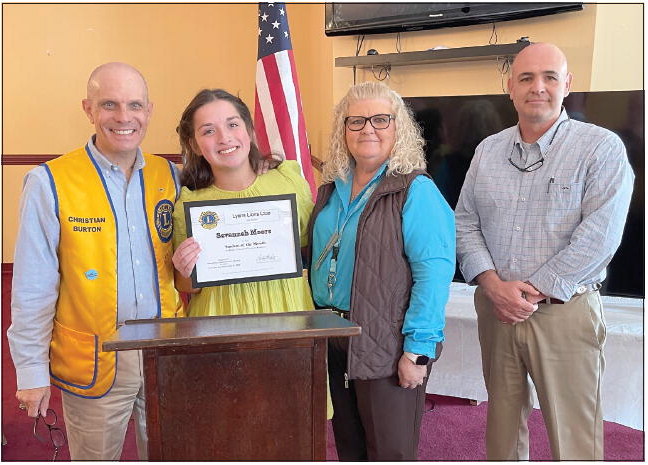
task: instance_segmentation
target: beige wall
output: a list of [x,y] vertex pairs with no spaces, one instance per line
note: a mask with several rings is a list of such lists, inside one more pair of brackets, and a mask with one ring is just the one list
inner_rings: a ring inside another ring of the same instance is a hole
[[643,68],[644,46],[643,34],[644,4],[598,4],[595,26],[595,37],[592,67],[591,91],[618,90],[634,90],[643,88]]
[[[138,67],[148,80],[150,96],[154,104],[154,113],[143,148],[154,153],[178,153],[179,147],[175,130],[181,111],[195,93],[203,87],[221,87],[238,94],[253,110],[257,49],[257,4],[182,5],[160,4],[77,4],[3,5],[3,154],[60,154],[82,145],[94,130],[80,109],[87,78],[94,67],[107,61],[125,61]],[[287,7],[308,133],[314,155],[321,157],[327,139],[329,104],[332,100],[332,52],[329,39],[323,35],[324,7],[319,4],[294,4]],[[18,215],[18,201],[24,174],[31,166],[3,166],[3,262],[12,262]]]
[[[253,103],[256,54],[256,4],[177,5],[165,4],[120,5],[48,4],[34,5],[4,4],[3,12],[3,154],[39,154],[62,153],[83,144],[93,130],[79,107],[88,74],[99,63],[115,60],[126,61],[138,66],[148,79],[155,111],[143,149],[156,153],[178,153],[178,146],[174,130],[181,110],[198,88],[219,86],[238,93],[249,104]],[[525,35],[535,42],[546,41],[555,43],[565,51],[575,77],[573,91],[643,89],[643,4],[586,4],[583,11],[501,23],[497,24],[498,43],[510,43]],[[324,8],[322,4],[288,4],[288,12],[309,138],[314,156],[325,159],[332,105],[339,100],[353,81],[351,68],[334,68],[334,57],[355,54],[355,37],[324,37]],[[393,67],[389,84],[405,96],[493,94],[502,92],[502,79],[493,61]],[[454,47],[487,45],[491,34],[491,25],[471,26],[401,34],[401,51],[424,50],[439,45]],[[3,262],[12,262],[21,180],[27,167],[3,167]],[[367,36],[361,54],[373,47],[383,53],[395,52],[395,34]],[[358,81],[374,79],[370,71],[358,70]]]

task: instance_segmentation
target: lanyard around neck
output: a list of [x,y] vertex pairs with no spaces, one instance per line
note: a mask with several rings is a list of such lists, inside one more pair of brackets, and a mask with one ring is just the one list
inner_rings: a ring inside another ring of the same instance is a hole
[[320,254],[315,264],[315,270],[319,269],[329,252],[333,249],[333,254],[332,261],[337,259],[341,237],[349,220],[356,211],[363,206],[377,187],[378,183],[378,179],[374,183],[367,188],[351,212],[346,217],[340,226],[340,215],[342,211],[342,205],[338,208],[337,219],[338,226],[336,231],[332,234],[323,250]]
[[341,225],[339,224],[342,211],[342,205],[338,210],[337,218],[338,228],[330,238],[325,248],[320,255],[314,269],[319,269],[330,249],[332,249],[332,253],[327,280],[327,285],[329,297],[329,301],[333,302],[333,288],[337,279],[336,275],[337,269],[337,259],[340,247],[341,238],[345,228],[352,216],[365,205],[371,195],[376,190],[378,183],[377,179],[373,184],[369,186],[355,205],[355,207],[349,212]]

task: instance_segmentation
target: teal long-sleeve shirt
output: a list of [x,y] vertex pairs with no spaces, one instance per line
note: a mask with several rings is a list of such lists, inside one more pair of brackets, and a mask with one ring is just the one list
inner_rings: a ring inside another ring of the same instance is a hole
[[[444,340],[445,308],[449,294],[449,287],[455,271],[455,229],[453,212],[433,182],[425,176],[417,176],[410,186],[402,214],[402,228],[405,254],[410,264],[413,281],[409,305],[403,324],[404,345],[403,351],[435,357],[436,343]],[[313,258],[310,271],[313,295],[316,304],[321,307],[334,307],[345,310],[350,308],[351,287],[354,270],[356,237],[358,222],[372,191],[384,175],[387,167],[385,163],[359,194],[351,201],[352,174],[345,180],[335,179],[335,190],[315,221],[313,237]],[[333,234],[341,229],[336,268],[336,279],[330,291],[327,285],[331,263],[332,249],[328,251],[317,268],[316,263]]]

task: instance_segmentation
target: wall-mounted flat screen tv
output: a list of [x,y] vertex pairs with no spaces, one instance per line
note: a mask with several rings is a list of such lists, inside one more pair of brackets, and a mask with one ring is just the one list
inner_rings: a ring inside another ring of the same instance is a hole
[[[604,295],[644,298],[645,267],[644,263],[645,231],[644,221],[645,175],[644,96],[644,90],[632,91],[572,92],[563,102],[570,118],[588,122],[604,127],[616,133],[624,143],[635,177],[635,182],[629,212],[620,246],[607,269],[607,277],[601,291]],[[427,169],[450,206],[454,209],[476,146],[485,138],[517,123],[517,115],[508,95],[496,95],[453,96],[443,97],[413,97],[405,98],[422,128],[426,144]],[[457,268],[454,281],[464,281]]]
[[476,3],[326,3],[325,8],[325,32],[327,36],[369,34],[410,31],[504,21],[582,10],[582,2],[546,3]]

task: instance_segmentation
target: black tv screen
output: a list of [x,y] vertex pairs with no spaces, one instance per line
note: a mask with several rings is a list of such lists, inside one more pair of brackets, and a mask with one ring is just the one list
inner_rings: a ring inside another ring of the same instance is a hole
[[[644,91],[613,91],[607,92],[573,92],[563,101],[570,118],[592,123],[614,131],[624,143],[636,178],[629,213],[620,247],[608,267],[606,280],[601,291],[605,295],[644,298],[644,157],[645,153],[644,128]],[[412,108],[419,123],[422,127],[426,144],[427,169],[450,205],[454,209],[476,146],[483,138],[517,124],[517,115],[508,95],[497,95],[455,96],[447,97],[413,97],[405,99]],[[463,277],[457,268],[454,281],[463,281]]]
[[582,10],[582,2],[539,3],[440,3],[327,3],[325,7],[325,32],[327,36],[383,33],[419,30],[521,19],[530,17]]

